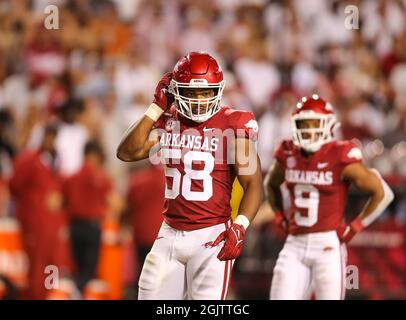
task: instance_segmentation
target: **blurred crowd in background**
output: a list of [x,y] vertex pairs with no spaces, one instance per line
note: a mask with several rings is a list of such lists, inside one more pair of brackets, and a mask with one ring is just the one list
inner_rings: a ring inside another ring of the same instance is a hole
[[[43,265],[54,264],[59,266],[64,279],[73,278],[82,295],[96,293],[85,290],[91,279],[104,277],[107,283],[116,275],[110,273],[117,268],[120,279],[116,292],[136,281],[141,264],[153,241],[160,224],[164,185],[162,169],[148,163],[126,164],[115,158],[116,146],[127,127],[140,117],[151,102],[155,86],[163,73],[172,70],[177,60],[190,51],[208,51],[220,61],[226,76],[223,104],[255,112],[260,127],[258,147],[264,174],[270,165],[274,148],[280,140],[291,136],[290,115],[300,96],[316,93],[332,103],[341,122],[338,138],[355,140],[361,146],[367,164],[378,169],[394,189],[397,198],[381,220],[391,221],[397,227],[404,227],[406,220],[406,0],[354,0],[350,1],[298,0],[109,0],[0,0],[0,215],[3,220],[0,233],[13,229],[16,216],[26,258],[1,259],[9,272],[17,262],[21,273],[28,272],[28,281],[19,280],[19,286],[29,288],[21,297],[45,299],[48,291],[43,289]],[[395,255],[396,281],[401,283],[394,292],[406,292],[406,256]],[[46,29],[44,8],[51,3],[59,8],[59,29]],[[358,29],[347,29],[345,23],[347,5],[355,5],[359,12]],[[11,291],[8,278],[0,281],[0,294]],[[266,228],[264,237],[258,233],[272,248],[273,232]],[[115,255],[122,263],[117,266],[109,265]],[[118,243],[126,248],[119,252],[110,247]],[[99,281],[93,284],[98,290],[104,285]],[[124,293],[117,293],[114,298],[124,298]],[[272,263],[266,267],[270,276]],[[234,281],[238,287],[238,273]]]

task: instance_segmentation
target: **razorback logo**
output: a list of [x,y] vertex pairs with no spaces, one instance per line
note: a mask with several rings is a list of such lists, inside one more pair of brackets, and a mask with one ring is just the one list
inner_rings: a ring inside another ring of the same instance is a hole
[[354,158],[360,160],[362,159],[362,153],[360,149],[356,147],[352,148],[347,154],[347,157],[350,158]]
[[251,120],[248,121],[245,125],[246,128],[251,129],[256,133],[257,133],[259,128],[258,129],[258,124],[256,120],[251,119]]

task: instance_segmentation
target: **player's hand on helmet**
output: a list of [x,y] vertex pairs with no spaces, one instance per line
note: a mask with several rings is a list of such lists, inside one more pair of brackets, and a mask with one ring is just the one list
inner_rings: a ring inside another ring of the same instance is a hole
[[241,224],[233,223],[230,228],[224,231],[217,237],[215,241],[212,241],[205,244],[206,247],[215,247],[219,245],[224,240],[224,244],[217,257],[218,259],[222,261],[236,259],[241,253],[243,246],[243,242],[245,234],[245,228]]
[[362,224],[359,219],[355,219],[355,220],[351,222],[352,223],[348,225],[344,225],[340,226],[337,230],[337,234],[340,240],[340,242],[344,243],[348,243],[356,234],[360,232],[363,228]]
[[170,72],[166,72],[162,77],[158,83],[155,90],[153,103],[157,105],[164,111],[165,111],[171,106],[174,101],[173,95],[169,92],[168,88],[170,84],[172,77],[172,73]]

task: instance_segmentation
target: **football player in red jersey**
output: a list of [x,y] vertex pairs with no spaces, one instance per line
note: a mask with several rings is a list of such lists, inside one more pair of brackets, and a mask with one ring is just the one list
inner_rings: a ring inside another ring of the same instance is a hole
[[[199,52],[192,52],[179,60],[172,72],[164,75],[157,86],[153,102],[141,119],[128,129],[117,150],[117,157],[124,161],[135,161],[149,157],[154,158],[153,154],[158,150],[165,167],[166,180],[164,220],[155,242],[145,261],[139,282],[139,299],[226,299],[233,262],[241,252],[245,231],[256,214],[262,198],[262,180],[259,160],[254,145],[258,128],[253,113],[236,110],[226,106],[219,106],[224,86],[223,73],[217,61],[207,53]],[[231,221],[230,197],[235,176],[245,190],[236,219]]]
[[[344,299],[345,291],[346,244],[357,233],[372,223],[384,210],[393,199],[393,193],[385,182],[375,170],[366,168],[362,163],[362,154],[359,148],[350,141],[336,141],[333,137],[333,128],[338,124],[331,105],[316,95],[302,98],[292,115],[293,140],[282,141],[274,155],[276,160],[271,167],[265,182],[268,200],[275,213],[276,219],[288,234],[285,244],[279,255],[274,269],[270,295],[270,299],[308,299],[313,291],[317,299]],[[370,195],[369,200],[356,218],[349,225],[342,224],[348,188],[350,184]],[[282,197],[280,187],[285,182],[291,203],[286,215],[283,214]]]

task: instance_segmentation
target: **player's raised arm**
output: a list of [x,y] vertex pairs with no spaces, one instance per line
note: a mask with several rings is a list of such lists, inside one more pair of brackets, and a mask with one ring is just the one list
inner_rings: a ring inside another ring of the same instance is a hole
[[357,218],[352,221],[350,225],[339,231],[339,236],[343,242],[347,242],[351,240],[355,234],[359,232],[369,225],[378,218],[394,198],[393,192],[377,171],[374,169],[368,169],[361,163],[353,163],[345,167],[342,173],[342,179],[352,183],[361,191],[370,194],[370,198]]
[[167,89],[171,81],[172,73],[166,73],[161,79],[158,84],[155,91],[153,103],[149,107],[142,118],[127,129],[117,149],[116,155],[120,160],[129,162],[141,160],[147,158],[149,155],[150,149],[158,143],[157,137],[150,137],[151,132],[154,128],[154,125],[160,117],[171,105],[174,99],[168,94]]

